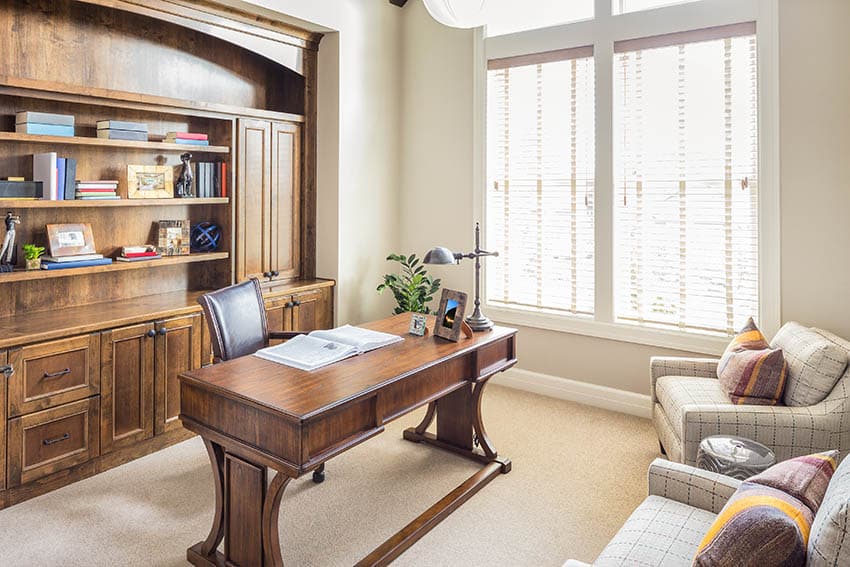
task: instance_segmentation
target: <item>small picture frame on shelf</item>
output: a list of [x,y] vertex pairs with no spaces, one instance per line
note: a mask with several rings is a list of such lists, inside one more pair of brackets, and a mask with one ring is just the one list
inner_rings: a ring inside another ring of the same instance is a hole
[[467,299],[467,294],[463,292],[443,288],[439,308],[436,314],[436,319],[434,327],[434,335],[453,342],[458,342],[464,323],[464,316]]
[[425,315],[420,313],[412,313],[409,328],[409,334],[421,337],[427,335],[427,319]]
[[190,220],[160,220],[158,223],[158,228],[157,232],[158,238],[156,251],[163,256],[173,256],[186,255],[190,254],[190,230],[191,224]]
[[174,197],[174,168],[170,166],[158,165],[127,165],[128,199],[165,199]]
[[80,223],[76,224],[47,224],[46,227],[50,252],[50,255],[54,257],[61,257],[85,254],[93,254],[96,252],[91,225],[87,223]]

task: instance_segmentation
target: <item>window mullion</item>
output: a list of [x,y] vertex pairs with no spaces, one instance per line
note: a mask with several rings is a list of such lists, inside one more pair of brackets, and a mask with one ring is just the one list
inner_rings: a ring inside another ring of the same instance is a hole
[[[596,41],[594,45],[596,102],[595,109],[595,131],[596,135],[595,156],[594,208],[595,224],[595,320],[605,322],[613,322],[614,306],[614,292],[613,277],[614,273],[613,204],[613,42],[609,39]],[[597,15],[607,15],[604,20],[610,20],[611,5],[609,0],[603,1],[597,0]],[[601,4],[607,4],[607,11],[600,14]]]

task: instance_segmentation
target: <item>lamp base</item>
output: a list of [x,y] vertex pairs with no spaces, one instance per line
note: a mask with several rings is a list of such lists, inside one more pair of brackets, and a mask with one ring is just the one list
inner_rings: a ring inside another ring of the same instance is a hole
[[466,317],[465,321],[474,332],[478,332],[489,331],[493,329],[494,323],[488,318],[479,312],[479,313]]

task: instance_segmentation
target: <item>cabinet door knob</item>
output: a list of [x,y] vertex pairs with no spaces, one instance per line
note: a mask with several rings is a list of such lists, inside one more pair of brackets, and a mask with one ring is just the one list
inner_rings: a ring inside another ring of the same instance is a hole
[[272,277],[272,273],[269,271],[263,272],[262,276],[266,278],[270,278]]
[[151,338],[155,337],[156,333],[152,328],[151,330],[147,331],[146,335]]
[[294,302],[293,300],[293,305],[296,306],[300,306],[301,304],[301,302],[297,300],[295,300]]
[[14,368],[10,365],[0,365],[0,373],[4,374],[6,378],[10,378],[14,373]]
[[158,332],[159,334],[163,336],[167,334],[168,330],[166,327],[161,327]]
[[290,302],[285,303],[284,307],[287,308],[291,308],[295,305],[294,302],[290,301]]
[[275,277],[279,276],[279,271],[275,270],[271,272],[271,274],[274,278]]

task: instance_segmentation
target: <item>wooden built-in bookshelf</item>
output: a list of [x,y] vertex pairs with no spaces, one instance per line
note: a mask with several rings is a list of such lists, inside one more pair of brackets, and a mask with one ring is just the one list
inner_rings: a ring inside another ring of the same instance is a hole
[[104,208],[127,207],[162,207],[212,205],[230,205],[230,199],[226,197],[215,197],[213,198],[136,199],[102,200],[58,200],[0,199],[0,209],[51,209],[74,208]]
[[0,132],[0,142],[9,142],[47,144],[55,146],[70,145],[77,145],[148,150],[167,152],[186,152],[202,154],[230,154],[230,148],[226,146],[218,146],[212,145],[204,146],[170,143],[159,141],[139,141],[119,140],[77,136],[72,137],[16,133],[18,132]]

